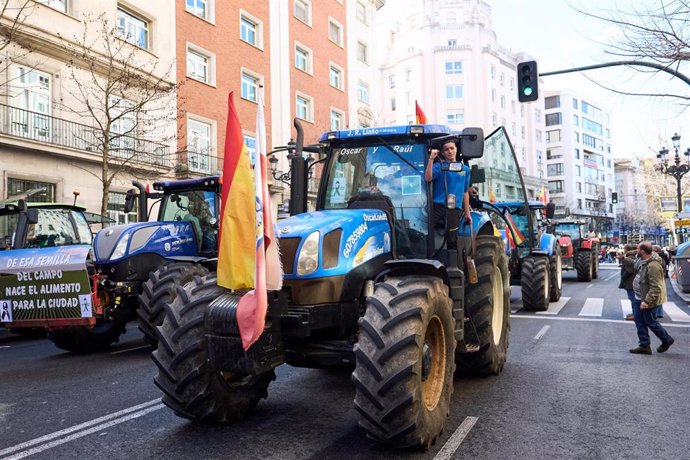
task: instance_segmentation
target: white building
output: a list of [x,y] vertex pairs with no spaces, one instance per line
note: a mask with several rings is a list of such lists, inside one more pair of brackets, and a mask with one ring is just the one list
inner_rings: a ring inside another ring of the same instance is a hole
[[[491,6],[480,0],[429,0],[422,2],[410,0],[400,0],[387,3],[379,12],[382,23],[378,26],[382,88],[379,94],[379,124],[407,124],[415,122],[415,100],[419,103],[429,123],[445,124],[459,130],[465,127],[482,127],[486,136],[499,126],[504,126],[511,140],[524,176],[529,198],[535,198],[545,183],[543,97],[532,103],[520,104],[517,99],[516,64],[530,58],[522,53],[517,54],[500,45],[491,25]],[[490,184],[496,160],[487,156],[479,162],[486,168],[487,183],[500,201],[515,198],[514,191],[499,184]]]
[[615,189],[609,113],[602,104],[574,91],[568,90],[545,92],[545,113],[549,195],[557,207],[557,216],[568,216],[586,219],[595,225],[597,231],[602,233],[610,227],[615,215],[610,195]]

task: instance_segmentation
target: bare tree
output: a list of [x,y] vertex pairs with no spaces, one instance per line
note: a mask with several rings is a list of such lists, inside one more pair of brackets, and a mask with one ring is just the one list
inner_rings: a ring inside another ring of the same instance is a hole
[[161,167],[173,169],[173,154],[169,152],[169,145],[176,136],[176,130],[170,130],[171,126],[177,127],[177,87],[174,83],[174,63],[161,70],[157,59],[127,40],[117,28],[112,26],[104,15],[85,18],[82,36],[61,40],[72,56],[68,64],[70,84],[65,84],[65,91],[72,97],[64,99],[70,102],[62,105],[63,110],[74,115],[93,129],[78,134],[85,145],[89,145],[102,156],[102,167],[99,175],[82,168],[99,179],[103,191],[101,213],[106,215],[110,190],[114,179],[124,171],[143,177],[146,173],[143,164],[148,164],[152,175],[159,175]]

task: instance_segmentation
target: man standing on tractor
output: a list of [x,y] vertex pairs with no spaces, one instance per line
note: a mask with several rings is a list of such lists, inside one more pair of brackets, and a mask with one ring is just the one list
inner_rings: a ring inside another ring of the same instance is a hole
[[442,171],[441,162],[457,162],[457,147],[454,141],[451,140],[444,143],[441,147],[442,156],[440,162],[434,162],[439,154],[439,150],[435,149],[431,150],[425,174],[425,178],[426,182],[433,182],[434,220],[437,226],[442,226],[445,221],[445,216],[447,207],[446,200],[449,194],[454,194],[456,199],[462,195],[462,204],[466,223],[471,223],[471,217],[469,199],[470,170],[467,165],[463,165],[462,170],[448,174],[448,171]]

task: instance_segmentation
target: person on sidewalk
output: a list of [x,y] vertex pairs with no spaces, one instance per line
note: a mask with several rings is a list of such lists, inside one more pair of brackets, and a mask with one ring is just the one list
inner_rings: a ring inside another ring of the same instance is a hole
[[[633,282],[636,272],[635,268],[636,246],[632,244],[626,244],[624,248],[624,253],[615,254],[621,267],[621,277],[619,285],[619,289],[625,289],[629,300],[631,301],[631,305],[636,301],[633,286]],[[631,312],[625,319],[630,321],[634,320],[634,316]]]
[[650,241],[641,242],[638,248],[638,254],[642,261],[641,267],[633,281],[633,288],[635,293],[636,301],[633,305],[633,311],[639,344],[637,348],[629,349],[630,353],[639,354],[652,354],[651,347],[649,329],[661,340],[661,344],[657,349],[657,353],[664,353],[675,341],[657,320],[656,316],[657,310],[666,300],[666,289],[662,262],[659,256],[653,257],[654,250]]

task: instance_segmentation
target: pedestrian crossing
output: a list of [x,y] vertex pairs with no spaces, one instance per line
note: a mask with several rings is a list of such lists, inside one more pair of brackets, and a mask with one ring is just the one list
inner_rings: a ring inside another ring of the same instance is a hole
[[[612,302],[605,303],[605,299],[598,297],[589,297],[585,299],[584,303],[580,300],[573,300],[571,303],[571,297],[561,297],[560,301],[550,303],[547,311],[535,312],[531,312],[523,309],[519,298],[515,301],[518,305],[511,305],[511,313],[516,314],[533,314],[539,316],[575,316],[585,318],[623,319],[627,315],[632,313],[631,303],[629,299],[621,299],[612,304]],[[676,302],[669,301],[663,305],[664,315],[662,322],[673,322],[690,324],[690,315],[688,306],[683,304],[685,308],[681,308]]]

